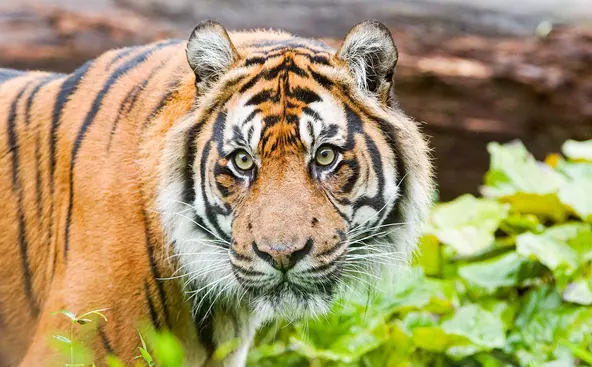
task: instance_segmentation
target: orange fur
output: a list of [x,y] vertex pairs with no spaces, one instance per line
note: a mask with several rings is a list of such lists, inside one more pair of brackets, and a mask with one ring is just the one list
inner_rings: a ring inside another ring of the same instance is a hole
[[[162,43],[105,53],[90,64],[84,74],[54,75],[32,71],[2,82],[0,73],[0,250],[0,366],[64,365],[50,345],[51,333],[70,330],[67,319],[49,313],[64,309],[79,313],[105,307],[109,322],[97,321],[97,330],[85,338],[95,352],[94,361],[99,366],[109,352],[131,364],[140,344],[137,329],[141,322],[152,319],[156,327],[171,329],[186,348],[188,365],[204,364],[207,356],[180,281],[163,279],[177,274],[178,268],[163,230],[157,200],[168,142],[175,129],[187,130],[201,122],[187,117],[202,116],[204,125],[211,126],[220,106],[204,117],[203,112],[220,101],[230,110],[243,96],[236,92],[241,84],[228,89],[218,86],[207,92],[196,106],[195,76],[187,62],[184,43]],[[229,201],[236,210],[233,231],[234,251],[249,258],[253,241],[266,246],[280,237],[302,247],[309,237],[315,239],[315,255],[329,251],[341,241],[335,230],[346,232],[346,226],[322,191],[322,187],[334,190],[337,200],[348,196],[339,191],[353,175],[352,168],[345,167],[322,186],[311,179],[302,164],[303,145],[295,137],[295,125],[282,120],[265,132],[266,144],[261,146],[261,175],[249,195],[229,176],[207,171],[213,181],[230,191]],[[258,31],[230,35],[240,57],[234,73],[245,73],[245,58],[267,57],[268,61],[247,71],[252,76],[286,62],[325,74],[338,85],[330,93],[358,115],[386,161],[396,158],[374,117],[386,118],[389,110],[360,99],[342,61],[314,42],[301,49],[269,53],[273,46],[257,45],[263,41],[288,41],[295,37],[287,33]],[[413,123],[400,115],[394,126],[405,156],[413,157],[408,165],[417,164],[418,189],[428,191],[430,170],[425,146]],[[263,116],[301,114],[306,105],[289,96],[278,83],[278,78],[259,81],[250,92],[250,96],[269,88],[279,88],[280,104],[259,104]],[[318,82],[298,75],[290,77],[289,86],[321,91]],[[212,129],[205,129],[195,138],[199,153],[214,139]],[[344,153],[345,160],[367,155],[368,146],[358,138],[355,150]],[[212,154],[210,163],[227,164],[227,158]],[[310,57],[325,57],[329,65],[318,65]],[[369,163],[360,163],[360,172],[370,172]],[[290,197],[286,192],[298,192],[298,197]],[[232,80],[232,71],[222,82]]]

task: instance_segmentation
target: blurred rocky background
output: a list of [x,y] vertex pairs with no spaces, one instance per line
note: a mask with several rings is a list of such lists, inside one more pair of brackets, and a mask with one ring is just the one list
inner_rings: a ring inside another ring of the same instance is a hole
[[450,199],[462,193],[476,191],[488,166],[487,142],[519,139],[541,160],[544,153],[559,149],[564,139],[592,139],[592,0],[371,0],[40,0],[34,1],[0,0],[0,67],[53,70],[67,72],[108,49],[170,37],[185,38],[196,23],[204,19],[216,19],[229,29],[260,28],[282,28],[304,36],[323,38],[335,46],[354,23],[370,18],[379,19],[391,28],[400,51],[400,59],[396,73],[396,87],[402,108],[422,124],[434,150],[441,198]]

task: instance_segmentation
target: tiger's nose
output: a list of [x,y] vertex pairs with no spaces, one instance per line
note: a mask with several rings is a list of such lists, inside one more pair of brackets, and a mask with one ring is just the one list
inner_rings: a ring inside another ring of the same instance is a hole
[[313,243],[312,239],[308,239],[307,242],[286,244],[276,244],[270,245],[253,243],[253,249],[256,254],[271,265],[276,269],[281,271],[286,272],[295,266],[297,262],[306,256],[310,251],[312,249]]

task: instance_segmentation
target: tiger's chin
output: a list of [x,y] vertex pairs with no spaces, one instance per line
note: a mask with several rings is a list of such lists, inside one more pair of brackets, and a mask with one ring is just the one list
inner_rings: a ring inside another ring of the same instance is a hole
[[269,319],[282,319],[290,321],[306,318],[315,318],[321,315],[328,313],[331,307],[333,296],[327,292],[311,291],[304,290],[293,284],[286,282],[279,285],[275,288],[264,294],[260,294],[253,298],[252,306],[255,311]]

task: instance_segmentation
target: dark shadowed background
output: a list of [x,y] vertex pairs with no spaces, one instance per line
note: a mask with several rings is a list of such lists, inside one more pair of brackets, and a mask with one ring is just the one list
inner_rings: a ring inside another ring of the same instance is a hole
[[185,38],[197,21],[215,19],[230,29],[259,28],[281,28],[306,36],[322,38],[335,45],[355,23],[368,18],[379,19],[391,28],[400,51],[400,59],[396,74],[396,87],[402,109],[424,124],[424,132],[431,138],[442,199],[449,199],[466,192],[476,192],[488,165],[487,142],[521,139],[540,160],[544,154],[558,149],[565,139],[592,139],[592,0],[483,0],[478,2],[469,0],[250,0],[40,0],[36,1],[0,0],[0,67],[55,70],[69,72],[85,61],[110,48],[143,43],[168,37]]

